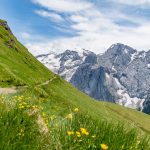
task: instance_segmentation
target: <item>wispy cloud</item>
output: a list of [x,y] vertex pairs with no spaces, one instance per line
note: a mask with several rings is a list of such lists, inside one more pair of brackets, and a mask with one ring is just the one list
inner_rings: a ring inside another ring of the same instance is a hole
[[88,1],[80,0],[32,0],[34,3],[42,6],[50,10],[53,10],[59,12],[67,12],[67,13],[80,11],[91,8],[92,7],[92,3],[86,2]]
[[148,5],[146,4],[150,5],[150,0],[111,0],[118,3],[119,3],[131,5]]
[[36,13],[41,16],[49,19],[54,22],[60,22],[65,20],[61,17],[62,16],[58,14],[53,12],[49,12],[44,10],[35,10],[35,14]]
[[[75,49],[75,48],[79,49],[83,48],[87,49],[92,50],[98,53],[104,52],[111,44],[120,42],[121,43],[127,44],[134,47],[138,49],[146,49],[150,48],[150,45],[148,39],[150,39],[150,21],[136,15],[131,15],[122,11],[121,8],[117,9],[107,9],[106,7],[107,12],[103,12],[99,6],[98,7],[96,1],[82,0],[41,0],[33,0],[34,3],[40,5],[42,9],[46,9],[49,11],[38,10],[35,12],[41,16],[52,19],[52,18],[60,21],[64,21],[63,25],[67,29],[67,33],[68,32],[76,33],[71,37],[59,36],[54,39],[50,39],[46,41],[40,41],[33,44],[29,43],[26,45],[31,49],[36,49],[40,50],[41,49],[56,50]],[[106,0],[109,2],[114,1],[114,7],[118,3],[132,4],[132,0],[128,1],[124,1],[120,0],[119,1],[113,0]],[[138,0],[134,3],[140,4],[140,3],[144,4],[149,2],[148,0],[142,1]],[[59,27],[59,31],[60,30],[64,28]],[[36,45],[35,48],[34,44]]]

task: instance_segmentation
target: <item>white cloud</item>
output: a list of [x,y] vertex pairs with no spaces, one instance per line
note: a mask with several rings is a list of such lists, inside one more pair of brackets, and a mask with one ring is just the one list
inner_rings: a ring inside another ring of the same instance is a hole
[[[94,3],[84,0],[46,0],[33,0],[37,3],[50,10],[65,14],[63,19],[68,21],[66,26],[69,30],[72,29],[72,32],[76,32],[77,34],[71,37],[59,37],[54,39],[44,40],[40,40],[36,42],[32,43],[28,43],[25,45],[35,53],[46,53],[51,50],[55,50],[57,51],[69,49],[82,49],[82,48],[86,49],[91,50],[97,53],[101,53],[105,51],[111,44],[118,43],[123,43],[133,47],[139,50],[145,49],[146,50],[150,48],[150,44],[148,40],[150,37],[150,20],[145,20],[140,17],[134,17],[131,15],[129,16],[123,13],[111,10],[104,14],[101,10],[94,5]],[[115,21],[119,19],[124,19],[139,25],[135,27],[125,26],[116,24]],[[136,3],[141,2],[137,0]],[[68,22],[70,23],[68,26]],[[85,4],[85,9],[84,7]]]
[[29,42],[25,43],[25,45],[33,55],[38,56],[36,55],[45,54],[49,52],[48,50],[50,46],[51,48],[51,43],[49,43],[44,41],[42,42],[38,43],[40,42],[31,42],[33,43]]
[[131,5],[145,5],[150,4],[150,0],[111,0],[116,2],[119,3]]
[[52,10],[60,12],[76,12],[81,11],[85,9],[88,9],[92,7],[92,4],[87,2],[88,1],[82,0],[31,0],[36,4],[38,4],[49,9],[50,10]]
[[80,15],[72,15],[70,18],[72,21],[77,23],[78,22],[84,22],[88,21],[88,18]]
[[61,15],[58,14],[53,12],[49,12],[44,10],[37,10],[34,12],[43,17],[45,17],[51,20],[52,21],[56,22],[60,22],[64,20],[61,16]]

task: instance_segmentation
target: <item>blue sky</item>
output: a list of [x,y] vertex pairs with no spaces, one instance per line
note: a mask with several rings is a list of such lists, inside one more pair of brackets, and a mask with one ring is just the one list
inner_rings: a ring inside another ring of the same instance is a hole
[[150,41],[149,43],[150,35],[150,0],[84,0],[1,0],[0,11],[0,18],[8,21],[8,23],[11,28],[13,32],[17,37],[32,53],[36,55],[42,53],[47,53],[51,50],[56,51],[62,51],[66,49],[75,49],[79,50],[83,48],[88,49],[97,53],[101,53],[105,51],[111,44],[118,43],[123,43],[131,46],[139,50],[146,50],[150,49]]

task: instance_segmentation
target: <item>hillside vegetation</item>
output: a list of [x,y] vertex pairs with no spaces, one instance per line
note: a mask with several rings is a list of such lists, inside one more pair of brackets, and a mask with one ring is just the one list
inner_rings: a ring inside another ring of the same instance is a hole
[[0,22],[0,73],[1,71],[0,78],[0,86],[16,85],[18,85],[16,86],[28,84],[27,85],[31,84],[35,84],[43,82],[52,76],[52,73],[47,69],[33,57],[23,45],[19,43],[15,37],[14,37],[6,23],[7,22],[1,21]]
[[150,119],[149,115],[111,103],[103,102],[98,102],[78,90],[58,76],[53,74],[32,56],[24,46],[18,42],[11,32],[5,21],[0,20],[0,87],[6,87],[8,88],[17,87],[17,93],[1,95],[0,100],[0,149],[21,149],[56,149],[61,150],[72,149],[77,150],[93,149],[128,150],[126,149],[141,150],[150,150],[149,144],[150,124]]

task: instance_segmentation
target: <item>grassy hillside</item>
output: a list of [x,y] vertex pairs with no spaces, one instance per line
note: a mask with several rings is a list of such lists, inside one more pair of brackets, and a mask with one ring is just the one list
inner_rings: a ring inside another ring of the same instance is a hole
[[[2,95],[0,98],[0,140],[0,149],[79,149],[107,149],[107,145],[111,150],[118,149],[144,149],[149,150],[148,141],[145,136],[150,134],[150,116],[140,112],[117,105],[105,102],[98,102],[78,90],[58,76],[56,76],[46,68],[31,55],[25,47],[21,45],[13,35],[7,26],[4,21],[0,20],[0,87],[5,87],[10,88],[13,86],[19,86],[17,93],[6,95]],[[49,82],[45,82],[49,80]]]
[[18,42],[16,38],[12,35],[4,21],[0,20],[0,72],[2,72],[0,75],[0,86],[17,85],[31,84],[35,84],[43,82],[52,76],[52,73],[47,70],[49,69],[47,69],[33,57],[23,45]]

